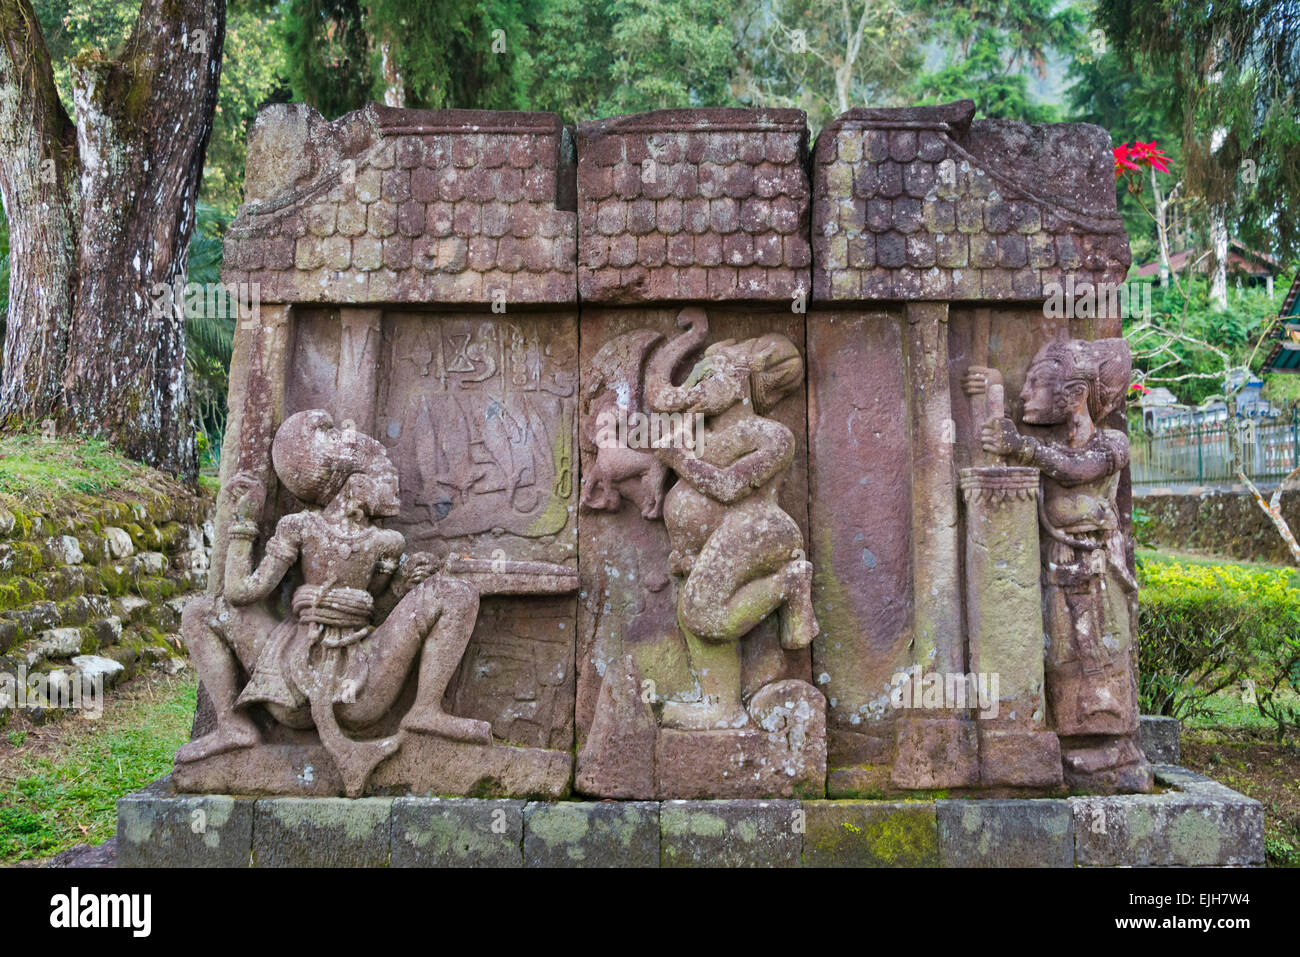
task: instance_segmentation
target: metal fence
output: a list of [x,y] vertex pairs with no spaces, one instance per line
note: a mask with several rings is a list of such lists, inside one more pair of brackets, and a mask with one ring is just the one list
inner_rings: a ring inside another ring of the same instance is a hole
[[1259,485],[1277,484],[1300,464],[1300,423],[1294,410],[1290,420],[1267,423],[1249,421],[1207,423],[1154,434],[1135,432],[1130,434],[1132,478],[1135,489],[1139,491],[1160,487],[1234,485],[1240,482],[1230,467],[1229,428],[1239,429],[1245,474]]

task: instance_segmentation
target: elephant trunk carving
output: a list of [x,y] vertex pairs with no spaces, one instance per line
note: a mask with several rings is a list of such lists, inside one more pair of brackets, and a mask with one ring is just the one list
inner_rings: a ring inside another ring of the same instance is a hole
[[689,307],[679,312],[678,323],[685,331],[670,340],[653,353],[646,370],[646,398],[650,409],[656,412],[682,412],[690,402],[688,388],[674,385],[672,381],[673,371],[685,357],[702,346],[708,334],[708,320],[703,308]]

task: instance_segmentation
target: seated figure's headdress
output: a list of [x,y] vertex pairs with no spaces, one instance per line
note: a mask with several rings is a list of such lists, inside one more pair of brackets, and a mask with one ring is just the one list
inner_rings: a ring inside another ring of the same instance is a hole
[[272,447],[272,459],[278,479],[292,494],[303,502],[324,506],[336,496],[350,476],[359,472],[381,472],[394,469],[381,442],[351,428],[337,429],[329,412],[317,409],[295,413],[285,420],[277,432]]

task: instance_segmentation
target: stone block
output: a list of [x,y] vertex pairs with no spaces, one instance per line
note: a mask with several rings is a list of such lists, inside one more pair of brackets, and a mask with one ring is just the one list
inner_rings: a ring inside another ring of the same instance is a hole
[[939,865],[939,839],[936,810],[934,802],[806,801],[803,805],[805,824],[803,864],[808,867],[934,867]]
[[404,797],[393,800],[391,867],[467,867],[518,868],[522,866],[521,843],[523,836],[524,801],[463,798],[427,798]]
[[1141,715],[1139,719],[1139,729],[1142,748],[1148,760],[1154,764],[1177,765],[1180,759],[1180,744],[1181,722],[1175,718],[1153,715]]
[[247,867],[250,861],[254,816],[254,801],[223,795],[180,795],[170,791],[165,779],[143,790],[123,797],[117,802],[117,867]]
[[940,849],[940,865],[946,867],[1071,867],[1074,861],[1073,815],[1070,803],[1064,799],[985,799],[981,800],[941,800],[936,802]]
[[733,800],[729,801],[670,801],[663,803],[660,810],[661,862],[663,867],[799,867],[801,862],[803,840],[800,802],[791,800]]
[[1175,766],[1156,767],[1156,783],[1168,789],[1156,794],[1069,798],[1073,816],[1077,863],[1081,866],[1261,866],[1265,860],[1263,805],[1208,778]]
[[255,804],[252,847],[254,867],[383,867],[389,864],[391,816],[394,800],[390,798],[282,798],[259,799]]
[[529,803],[524,812],[523,854],[525,867],[658,867],[660,860],[660,805],[655,802],[569,802],[565,803]]

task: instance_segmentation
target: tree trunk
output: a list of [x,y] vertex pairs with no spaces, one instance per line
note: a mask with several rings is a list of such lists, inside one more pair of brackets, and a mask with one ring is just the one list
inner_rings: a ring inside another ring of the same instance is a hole
[[[15,242],[10,263],[34,295],[63,305],[63,312],[49,317],[10,304],[9,337],[19,330],[17,344],[6,343],[0,422],[53,412],[63,430],[106,437],[129,456],[190,479],[197,473],[197,456],[185,370],[184,317],[164,291],[185,284],[185,257],[195,218],[195,202],[214,112],[224,36],[225,0],[144,0],[135,28],[120,57],[112,61],[97,53],[82,54],[73,64],[74,100],[77,112],[75,138],[64,149],[69,179],[51,219],[69,224],[58,236],[60,258]],[[26,24],[19,22],[30,0],[0,0],[4,46],[18,52],[8,62],[34,64],[48,74],[49,59],[32,15]],[[0,112],[0,136],[17,137],[23,125],[50,126],[52,113],[70,127],[56,97],[12,118]],[[0,181],[39,177],[34,150],[0,157]],[[28,341],[44,343],[41,390],[32,395],[23,363]],[[7,72],[0,60],[0,104],[27,81],[23,71]],[[24,193],[5,191],[10,218],[24,215]]]
[[47,50],[29,0],[0,0],[0,190],[10,227],[10,288],[0,388],[0,426],[40,420],[57,412],[61,396],[61,374],[66,353],[75,286],[78,182],[75,130],[60,101]]
[[1226,209],[1221,203],[1211,208],[1210,236],[1212,249],[1211,278],[1209,294],[1210,304],[1217,310],[1226,310],[1227,304],[1226,270],[1228,255],[1228,234],[1226,222]]

